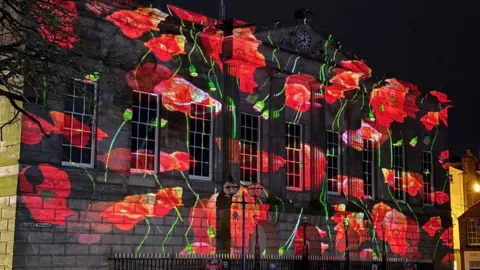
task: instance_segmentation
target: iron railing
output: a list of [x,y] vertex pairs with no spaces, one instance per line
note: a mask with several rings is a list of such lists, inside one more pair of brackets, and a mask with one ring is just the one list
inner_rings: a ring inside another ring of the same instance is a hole
[[[404,270],[411,269],[434,270],[434,263],[430,260],[418,260],[412,261],[397,259],[388,259],[385,266],[381,260],[368,260],[357,258],[351,258],[348,262],[342,257],[310,256],[307,262],[300,256],[262,256],[259,263],[260,267],[259,269],[255,267],[254,255],[247,255],[246,264],[246,269],[253,270],[267,270],[271,269],[280,270],[294,270],[298,269],[303,270],[348,270],[373,269]],[[218,269],[233,270],[242,269],[241,264],[242,263],[241,256],[228,254],[203,255],[155,254],[114,254],[114,258],[110,258],[110,269],[115,270],[192,270]]]

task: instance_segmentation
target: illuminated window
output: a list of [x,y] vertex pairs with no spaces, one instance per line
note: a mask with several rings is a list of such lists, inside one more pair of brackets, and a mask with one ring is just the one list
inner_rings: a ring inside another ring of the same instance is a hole
[[405,169],[404,164],[404,146],[401,146],[393,145],[393,162],[394,184],[394,197],[396,200],[405,201],[406,194],[404,188],[405,175],[404,173]]
[[467,220],[467,235],[468,245],[476,246],[480,246],[480,236],[478,233],[478,228],[476,228],[480,225],[477,219],[469,219],[471,220]]
[[303,184],[302,165],[303,161],[302,154],[302,126],[298,124],[286,123],[286,175],[287,187],[292,190],[303,190]]
[[431,199],[430,195],[433,191],[433,166],[432,153],[428,151],[423,151],[422,155],[423,155],[422,163],[423,171],[423,175],[424,183],[423,187],[424,197],[424,203],[429,205],[433,204],[432,197]]
[[340,191],[339,183],[338,178],[339,172],[340,158],[339,153],[340,149],[339,133],[332,131],[326,131],[326,139],[327,161],[327,171],[328,187],[328,191],[332,193],[339,193]]
[[157,148],[159,109],[159,97],[154,94],[135,91],[133,92],[132,117],[131,154],[131,169],[146,173],[152,173],[156,171],[158,166],[157,157]]
[[195,160],[191,160],[189,173],[191,177],[202,179],[211,179],[211,152],[210,148],[212,143],[212,107],[196,104],[192,104],[191,110],[194,117],[190,117],[189,130],[189,146],[190,154]]
[[363,142],[363,173],[364,191],[364,195],[373,198],[374,194],[373,195],[374,188],[373,190],[374,178],[374,145],[375,141],[366,139],[364,139]]
[[241,113],[241,128],[240,133],[241,149],[240,153],[241,157],[241,181],[251,181],[260,180],[260,175],[259,170],[260,164],[259,153],[260,149],[259,145],[260,133],[260,121],[258,116],[251,115],[249,114]]
[[64,119],[63,128],[64,136],[62,145],[63,151],[62,163],[66,165],[77,165],[89,167],[93,167],[95,148],[94,140],[91,139],[95,137],[95,104],[96,84],[73,79],[67,90],[64,101]]

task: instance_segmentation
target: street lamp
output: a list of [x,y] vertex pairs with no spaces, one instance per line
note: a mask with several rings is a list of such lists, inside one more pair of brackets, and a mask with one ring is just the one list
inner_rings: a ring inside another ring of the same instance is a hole
[[348,219],[344,219],[343,224],[344,224],[345,236],[346,247],[345,252],[346,260],[345,269],[349,269],[349,262],[350,258],[349,254],[349,250],[348,243],[349,245],[348,239],[348,235],[349,221]]
[[308,255],[307,238],[307,233],[306,231],[308,223],[308,217],[304,216],[301,218],[303,229],[303,249],[302,258],[304,265],[304,266],[307,270],[309,266],[308,258],[309,254]]
[[382,254],[382,262],[383,266],[382,269],[385,270],[386,270],[386,262],[387,258],[386,251],[386,243],[385,234],[386,224],[384,220],[381,224],[382,230],[383,241]]
[[[245,243],[246,235],[245,237],[246,225],[245,223],[246,219],[246,205],[249,204],[245,199],[245,192],[243,191],[241,195],[241,201],[237,202],[232,200],[232,203],[238,203],[242,205],[242,270],[246,270],[246,260],[245,247]],[[233,181],[233,178],[230,174],[230,178],[224,185],[223,190],[226,195],[231,198],[240,190],[240,186]],[[256,203],[256,198],[260,197],[263,190],[263,187],[258,183],[253,183],[248,186],[248,191],[249,195],[255,199],[254,204]],[[258,228],[257,231],[257,237],[256,250],[258,247],[258,257],[256,255],[256,260],[258,259],[258,265],[259,263],[259,258],[258,235]]]

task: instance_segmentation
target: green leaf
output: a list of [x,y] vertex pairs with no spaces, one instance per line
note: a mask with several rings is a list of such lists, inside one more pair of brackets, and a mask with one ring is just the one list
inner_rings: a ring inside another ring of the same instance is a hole
[[207,230],[208,236],[209,238],[213,238],[215,237],[215,233],[212,227],[210,225]]
[[162,118],[161,121],[161,128],[163,128],[167,125],[168,121],[166,119]]
[[285,252],[285,248],[282,246],[279,250],[279,255],[282,256],[283,256]]
[[123,119],[124,121],[128,121],[132,120],[133,116],[132,110],[130,109],[126,109],[124,113],[123,114]]
[[191,255],[195,254],[195,252],[191,244],[186,244],[185,248],[187,251],[189,255]]

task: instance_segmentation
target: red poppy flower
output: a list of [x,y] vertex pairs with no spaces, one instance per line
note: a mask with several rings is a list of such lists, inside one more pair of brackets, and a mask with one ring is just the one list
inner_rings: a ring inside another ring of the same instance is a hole
[[441,235],[440,239],[450,248],[453,248],[453,227],[450,227],[444,231]]
[[360,252],[360,258],[368,259],[372,259],[374,258],[373,253],[375,252],[371,249],[362,249]]
[[[43,39],[56,44],[63,48],[72,49],[74,43],[80,40],[74,33],[74,23],[78,16],[78,11],[74,1],[64,0],[48,0],[48,2],[37,2],[39,10],[38,12],[33,12],[33,16],[36,20],[39,32]],[[58,23],[54,23],[50,18],[54,15],[58,21]],[[40,14],[51,14],[51,16],[43,16]]]
[[356,60],[344,60],[339,64],[343,67],[339,67],[333,68],[333,72],[337,74],[344,73],[342,72],[350,71],[361,75],[359,76],[363,79],[371,77],[372,70],[362,61]]
[[407,92],[407,88],[402,87],[398,84],[396,80],[386,80],[388,81],[387,85],[375,89],[371,92],[370,101],[372,106],[372,110],[379,124],[385,127],[390,127],[390,124],[394,121],[401,123],[403,123],[404,119],[407,115],[407,113],[405,110],[404,105]]
[[[245,187],[241,186],[238,192],[233,196],[232,201],[234,202],[238,202],[242,201],[242,194],[245,194],[245,200],[248,204],[246,206],[245,228],[246,232],[246,242],[247,244],[250,236],[254,231],[257,221],[267,220],[267,216],[269,205],[267,204],[255,204],[255,199],[249,195]],[[238,222],[243,220],[242,211],[242,205],[239,203],[233,203],[231,207],[231,216],[230,220],[235,223],[234,213],[237,213],[237,225],[235,226],[230,225],[230,230],[233,241],[233,245],[236,247],[241,247],[241,239],[243,227],[242,222]],[[248,243],[246,247],[248,249]]]
[[194,167],[195,165],[195,160],[186,152],[182,152],[176,151],[171,154],[172,157],[176,158],[177,162],[176,170],[181,171],[189,170],[190,166]]
[[34,186],[26,179],[25,172],[30,166],[25,167],[19,174],[19,188],[22,193],[28,193],[21,196],[24,203],[29,210],[33,218],[38,222],[60,225],[65,225],[67,217],[75,213],[67,207],[67,198],[70,194],[71,190],[71,186],[68,175],[66,172],[47,164],[40,164],[38,167],[43,176],[43,182]]
[[428,222],[425,223],[422,228],[423,228],[426,233],[431,237],[433,237],[437,231],[441,229],[442,228],[441,221],[440,217],[438,216],[434,217],[431,217]]
[[380,240],[383,240],[383,232],[382,223],[384,220],[386,214],[392,210],[392,208],[382,202],[381,202],[379,203],[378,203],[373,206],[371,214],[373,223],[375,228],[377,232],[377,234]]
[[148,93],[153,93],[156,85],[165,80],[169,79],[173,76],[173,72],[168,68],[160,64],[150,63],[144,63],[144,64],[127,73],[126,76],[127,82],[130,87],[136,90]]
[[337,231],[336,237],[335,244],[337,251],[342,252],[346,251],[345,227],[343,222],[346,218],[349,222],[348,229],[349,227],[348,233],[349,239],[352,239],[354,241],[349,242],[350,249],[353,244],[357,244],[359,246],[369,238],[364,227],[364,223],[363,221],[364,217],[364,213],[340,212],[336,212],[332,219],[337,224],[333,230]]
[[116,148],[102,155],[97,155],[97,160],[101,162],[107,166],[107,158],[108,160],[108,169],[113,171],[120,172],[128,172],[130,171],[131,161],[131,153],[130,149],[124,148]]
[[432,201],[439,205],[445,204],[445,203],[449,202],[450,199],[448,194],[444,192],[440,191],[434,191],[436,192],[432,192],[429,194],[431,201]]
[[29,118],[25,115],[22,116],[22,122],[21,143],[29,145],[35,145],[41,142],[44,136],[44,135],[40,129],[41,126],[47,135],[49,135],[53,132],[58,132],[57,128],[55,127],[47,121],[31,113],[29,115],[38,121],[40,124],[40,126]]
[[216,226],[216,201],[218,196],[218,192],[209,197],[211,198],[201,200],[191,209],[189,218],[195,238],[197,242],[203,242],[210,243],[213,245],[215,244]]
[[449,253],[443,257],[441,261],[442,264],[449,264],[455,261],[455,257],[453,253]]
[[426,112],[428,113],[419,120],[423,123],[423,124],[427,130],[432,130],[435,126],[439,125],[439,116],[438,112]]
[[[82,148],[87,146],[90,142],[90,136],[92,132],[89,126],[84,123],[78,121],[74,115],[70,114],[61,112],[51,111],[50,114],[53,120],[54,124],[54,131],[61,135],[71,144],[76,147]],[[97,142],[105,138],[109,136],[99,128],[97,128]]]
[[423,192],[423,175],[418,173],[408,172],[406,174],[407,177],[406,190],[411,197],[416,196],[419,192]]
[[154,91],[157,94],[162,96],[162,103],[167,110],[185,113],[194,118],[204,119],[204,118],[207,113],[200,112],[192,112],[191,110],[192,104],[197,104],[212,108],[212,113],[218,115],[221,111],[222,107],[221,103],[214,99],[208,94],[181,77],[174,77],[170,79],[162,81],[155,86]]
[[430,91],[430,94],[436,97],[440,103],[448,103],[452,101],[448,99],[447,95],[441,92],[437,91],[433,90],[435,91]]
[[[338,184],[338,188],[339,190],[343,190],[343,193],[348,196],[350,193],[350,196],[362,200],[364,199],[364,183],[363,179],[352,177],[339,175],[338,177],[337,175]],[[349,192],[350,189],[353,192]]]
[[233,51],[232,60],[228,61],[231,66],[232,67],[228,70],[229,74],[239,79],[240,90],[247,93],[252,94],[254,90],[258,85],[254,79],[254,73],[257,68],[265,66],[265,58],[257,49],[261,42],[256,39],[253,34],[252,29],[248,28],[235,28],[233,32],[233,46],[232,53]]
[[119,230],[128,231],[134,228],[138,222],[144,219],[149,212],[147,208],[145,208],[143,204],[138,202],[133,203],[129,202],[117,202],[102,212],[101,216],[107,219],[111,223],[115,225]]
[[183,20],[199,24],[203,24],[207,22],[209,18],[201,14],[190,11],[168,4],[167,3],[167,8],[171,10],[175,15],[176,16]]
[[177,163],[177,159],[169,154],[164,152],[160,151],[159,171],[162,172],[166,172],[171,171],[176,169],[178,165]]
[[[313,145],[313,153],[311,146],[307,144],[303,144],[302,147],[304,161],[305,163],[303,168],[304,172],[303,174],[305,179],[304,184],[306,190],[310,189],[312,179],[316,183],[320,183],[323,179],[325,172],[326,162],[326,158],[324,152],[320,149]],[[312,178],[311,177],[312,166],[314,168]]]
[[347,130],[342,134],[342,138],[345,144],[357,150],[358,151],[362,151],[364,147],[364,140],[370,140],[374,141],[372,146],[375,147],[384,143],[388,138],[388,133],[386,139],[384,135],[378,131],[367,122],[362,121],[360,129],[354,130]]
[[175,187],[171,188],[164,188],[158,190],[155,196],[155,200],[153,210],[153,215],[157,217],[163,217],[169,213],[172,209],[176,207],[183,206],[182,197],[183,191],[181,187]]
[[268,172],[269,170],[269,155],[272,160],[272,171],[275,172],[285,165],[285,160],[283,157],[276,155],[272,153],[269,154],[268,152],[262,151],[262,172]]
[[445,150],[441,152],[439,158],[438,157],[439,162],[446,171],[449,167],[449,150]]
[[447,128],[448,126],[448,109],[454,106],[448,106],[442,109],[439,113],[439,118]]
[[406,250],[409,245],[406,240],[407,227],[408,225],[407,219],[404,214],[394,209],[388,212],[385,216],[384,220],[385,224],[385,239],[389,245],[392,252],[401,256],[405,256]]
[[420,110],[416,103],[417,96],[416,96],[412,94],[407,94],[409,95],[406,95],[404,103],[404,109],[407,114],[407,116],[415,119],[416,117],[416,113]]
[[164,13],[157,9],[151,8],[139,8],[133,11],[129,10],[121,10],[113,13],[106,18],[120,28],[124,35],[128,37],[133,39],[138,38],[146,32],[150,30],[155,31],[159,31],[158,24],[163,21],[168,17],[168,13]]
[[160,37],[156,37],[152,39],[145,43],[145,46],[149,48],[155,55],[159,60],[163,61],[167,61],[171,60],[173,56],[180,54],[185,54],[185,36],[181,35],[166,34],[162,34]]
[[207,56],[214,61],[215,61],[223,72],[223,64],[220,58],[220,54],[222,53],[222,42],[223,40],[220,32],[216,28],[212,27],[206,27],[203,31],[199,36],[204,49]]
[[407,218],[407,224],[408,224],[407,228],[406,239],[409,240],[410,244],[410,247],[418,246],[418,244],[420,240],[420,233],[419,226],[417,221],[409,218]]
[[[311,92],[317,89],[312,89],[311,84],[312,84],[318,88],[320,88],[316,80],[312,76],[308,75],[289,75],[285,80],[285,105],[295,110],[302,112],[306,112],[310,108],[311,102]],[[314,94],[315,99],[319,99],[323,97],[318,93]],[[322,106],[319,103],[318,106]]]

